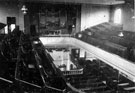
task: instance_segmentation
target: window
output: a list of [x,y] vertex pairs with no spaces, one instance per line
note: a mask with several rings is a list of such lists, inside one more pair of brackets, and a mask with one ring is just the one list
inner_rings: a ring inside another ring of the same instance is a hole
[[121,24],[121,18],[122,12],[120,8],[119,8],[115,10],[114,15],[114,23]]
[[15,24],[11,24],[10,26],[11,32],[15,29],[16,25]]

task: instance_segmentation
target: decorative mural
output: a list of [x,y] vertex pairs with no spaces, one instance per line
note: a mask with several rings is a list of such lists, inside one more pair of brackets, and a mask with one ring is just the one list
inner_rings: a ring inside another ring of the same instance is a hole
[[[30,24],[35,24],[36,25],[38,29],[38,33],[43,35],[47,35],[52,34],[52,35],[67,34],[71,34],[73,30],[76,26],[77,12],[79,8],[80,10],[80,5],[75,5],[69,4],[63,5],[65,4],[58,4],[54,3],[56,4],[46,3],[48,4],[44,3],[34,4],[35,3],[31,4],[27,3],[27,5],[30,9],[29,10],[30,14],[29,16],[30,20]],[[38,17],[34,18],[31,16],[33,16],[35,15]],[[37,20],[35,21],[34,22],[36,22],[37,23],[33,23],[33,22],[33,20]]]

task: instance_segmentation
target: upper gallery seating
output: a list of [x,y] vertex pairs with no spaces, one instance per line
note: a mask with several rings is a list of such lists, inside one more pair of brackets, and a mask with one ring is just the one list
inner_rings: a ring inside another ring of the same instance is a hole
[[118,55],[124,58],[133,62],[135,61],[135,52],[134,54],[135,44],[134,40],[135,38],[135,33],[133,32],[127,31],[123,31],[121,26],[116,26],[115,24],[111,23],[103,23],[101,24],[100,24],[96,26],[89,28],[88,28],[81,32],[79,32],[74,36],[77,38],[93,45],[103,49],[107,51]]
[[30,37],[30,36],[25,34],[21,31],[19,29],[15,29],[14,31],[7,35],[6,35],[2,41],[2,46],[0,52],[0,89],[1,93],[46,93],[62,93],[69,90],[66,89],[68,88],[66,84],[65,80],[62,74],[59,69],[56,68],[51,57],[46,50],[40,40],[36,37]]

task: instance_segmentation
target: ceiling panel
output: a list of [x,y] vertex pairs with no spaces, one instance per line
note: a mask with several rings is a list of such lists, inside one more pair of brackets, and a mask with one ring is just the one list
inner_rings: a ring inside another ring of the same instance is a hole
[[118,4],[122,4],[126,2],[123,0],[17,0],[20,1],[25,2],[23,1],[30,2],[34,2],[32,1],[37,2],[54,2],[67,3],[79,3],[92,4],[100,4],[109,5]]

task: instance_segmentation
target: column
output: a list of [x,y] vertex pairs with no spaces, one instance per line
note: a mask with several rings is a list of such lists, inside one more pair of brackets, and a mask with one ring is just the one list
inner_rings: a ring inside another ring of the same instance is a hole
[[69,56],[70,52],[68,52],[67,56],[68,54],[67,66],[67,70],[70,70],[70,54]]

